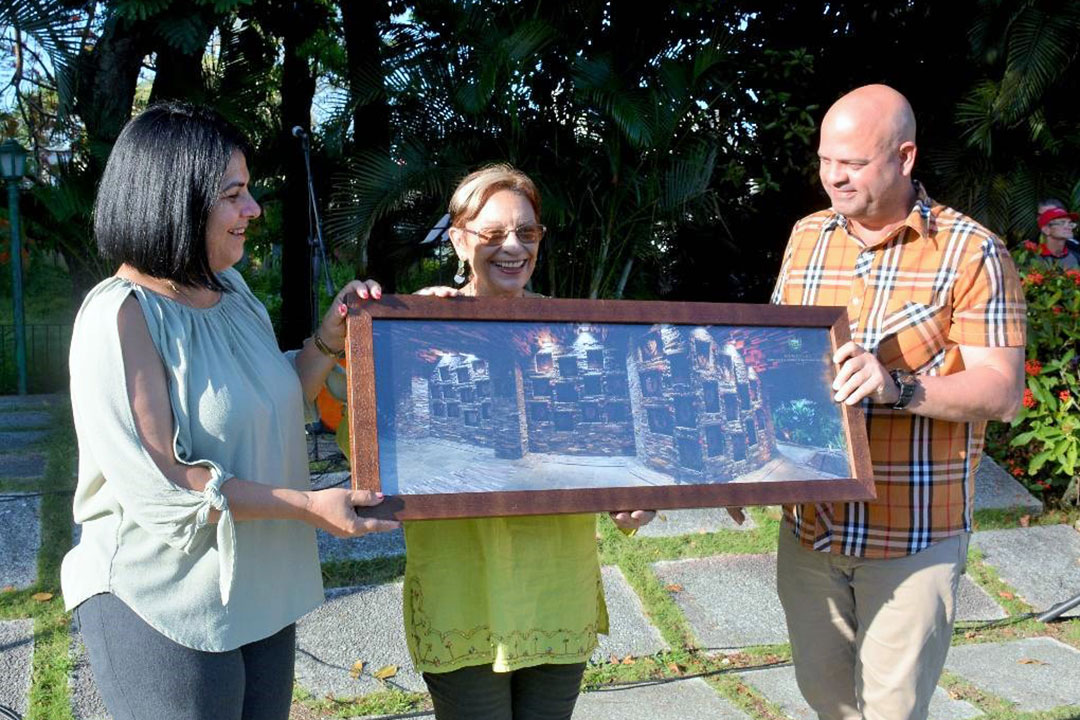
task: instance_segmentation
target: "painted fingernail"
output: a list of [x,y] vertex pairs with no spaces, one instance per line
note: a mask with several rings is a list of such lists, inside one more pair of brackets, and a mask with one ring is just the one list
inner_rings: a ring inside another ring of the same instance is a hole
[[348,311],[347,304],[341,303],[338,307],[338,314],[341,316],[345,316]]
[[380,499],[384,498],[384,494],[381,492],[377,492],[376,491],[375,496]]

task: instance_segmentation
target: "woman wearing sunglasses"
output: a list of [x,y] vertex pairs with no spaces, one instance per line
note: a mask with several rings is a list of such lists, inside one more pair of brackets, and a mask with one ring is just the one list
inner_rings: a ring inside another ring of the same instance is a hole
[[[417,521],[405,523],[407,558],[404,586],[405,633],[413,662],[426,679],[438,720],[514,720],[571,718],[586,662],[597,645],[597,632],[607,632],[607,615],[596,548],[594,514],[566,515]],[[450,200],[450,237],[459,260],[458,287],[430,287],[419,293],[439,296],[524,297],[545,229],[539,222],[540,198],[533,181],[509,165],[494,165],[472,173],[461,182]],[[624,530],[636,529],[653,518],[651,511],[612,512],[613,521]]]

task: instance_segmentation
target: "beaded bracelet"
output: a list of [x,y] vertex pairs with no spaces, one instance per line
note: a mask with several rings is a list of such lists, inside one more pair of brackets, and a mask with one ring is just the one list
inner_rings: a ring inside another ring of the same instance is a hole
[[313,333],[312,337],[314,344],[319,351],[326,356],[338,359],[344,359],[346,356],[346,351],[344,348],[339,351],[335,351],[330,348],[320,336],[318,330]]

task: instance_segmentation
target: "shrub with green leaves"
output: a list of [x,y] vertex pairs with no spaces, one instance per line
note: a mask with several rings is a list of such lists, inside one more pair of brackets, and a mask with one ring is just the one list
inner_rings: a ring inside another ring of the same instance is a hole
[[1033,492],[1048,498],[1063,497],[1076,503],[1078,465],[1080,461],[1080,382],[1078,348],[1080,337],[1080,270],[1065,270],[1041,258],[1035,243],[1027,242],[1013,254],[1022,278],[1028,309],[1028,331],[1025,368],[1026,387],[1021,412],[1011,425],[995,424],[988,435],[988,451]]

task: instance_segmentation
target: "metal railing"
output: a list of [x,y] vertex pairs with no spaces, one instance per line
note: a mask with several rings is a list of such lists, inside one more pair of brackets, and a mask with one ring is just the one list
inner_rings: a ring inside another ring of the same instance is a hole
[[[67,390],[68,384],[68,353],[73,327],[69,324],[26,324],[27,382],[29,393],[47,393]],[[0,394],[13,394],[17,392],[17,371],[15,357],[15,333],[13,324],[0,324]]]

